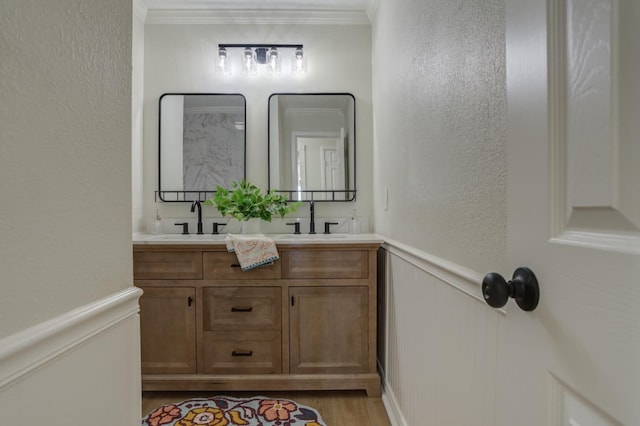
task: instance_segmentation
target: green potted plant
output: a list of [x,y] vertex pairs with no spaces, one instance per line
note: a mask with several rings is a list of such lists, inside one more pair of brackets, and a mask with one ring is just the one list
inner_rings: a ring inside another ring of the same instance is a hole
[[271,222],[273,216],[277,215],[283,218],[286,214],[296,211],[296,207],[302,203],[296,202],[290,203],[284,195],[277,194],[273,189],[263,194],[260,188],[244,179],[240,182],[232,182],[232,188],[230,189],[218,186],[215,193],[212,198],[205,201],[205,204],[215,206],[222,216],[231,216],[244,224],[253,219]]

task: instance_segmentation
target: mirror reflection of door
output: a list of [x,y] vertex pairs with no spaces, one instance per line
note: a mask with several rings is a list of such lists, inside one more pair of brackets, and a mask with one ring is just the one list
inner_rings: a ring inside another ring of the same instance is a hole
[[[295,163],[292,168],[293,173],[292,181],[296,183],[298,191],[306,189],[323,191],[342,190],[345,186],[345,177],[346,173],[345,162],[343,129],[340,135],[330,136],[294,135],[295,142],[293,146],[296,152],[292,157]],[[316,199],[326,199],[326,194],[320,193]]]
[[317,93],[315,94],[272,94],[269,99],[269,188],[284,192],[288,192],[292,199],[303,200],[349,201],[355,198],[355,100],[352,95],[343,93]]

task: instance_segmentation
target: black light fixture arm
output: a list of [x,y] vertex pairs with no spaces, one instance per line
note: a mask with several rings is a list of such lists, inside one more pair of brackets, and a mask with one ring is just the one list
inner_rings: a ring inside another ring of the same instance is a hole
[[246,44],[218,44],[218,48],[303,48],[303,44],[255,44],[250,43]]

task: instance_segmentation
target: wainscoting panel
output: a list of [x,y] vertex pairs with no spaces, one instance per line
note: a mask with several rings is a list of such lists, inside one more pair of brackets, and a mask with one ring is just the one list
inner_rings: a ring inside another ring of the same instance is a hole
[[141,404],[139,329],[138,301],[141,291],[132,287],[118,293],[0,340],[0,402],[1,424],[13,425],[44,424],[51,426],[91,424],[96,426],[129,425],[141,424]]
[[500,330],[504,323],[504,311],[491,309],[482,301],[480,285],[482,277],[462,268],[410,251],[404,247],[387,243],[385,247],[386,311],[381,321],[381,337],[386,343],[386,352],[380,356],[384,387],[384,401],[394,424],[410,426],[452,425],[495,426],[498,343]]

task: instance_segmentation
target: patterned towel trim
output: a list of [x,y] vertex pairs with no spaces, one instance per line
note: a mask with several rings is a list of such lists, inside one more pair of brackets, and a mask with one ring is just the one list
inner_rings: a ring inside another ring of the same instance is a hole
[[[279,259],[279,255],[277,249],[273,240],[268,238],[261,234],[248,238],[247,240],[255,239],[258,243],[262,244],[267,243],[267,248],[260,248],[257,250],[262,250],[267,257],[258,260],[261,256],[249,256],[245,255],[241,256],[238,253],[245,253],[241,250],[240,252],[236,251],[236,244],[241,244],[242,237],[238,238],[231,234],[228,234],[225,241],[227,252],[236,254],[241,267],[241,271],[245,272],[262,267],[274,265],[274,262]],[[256,263],[247,263],[252,260]],[[266,251],[271,251],[271,253],[266,253]]]
[[259,268],[261,267],[270,266],[274,264],[274,261],[279,259],[279,257],[273,256],[275,257],[268,258],[260,262],[241,268],[242,271],[245,272],[250,270]]

